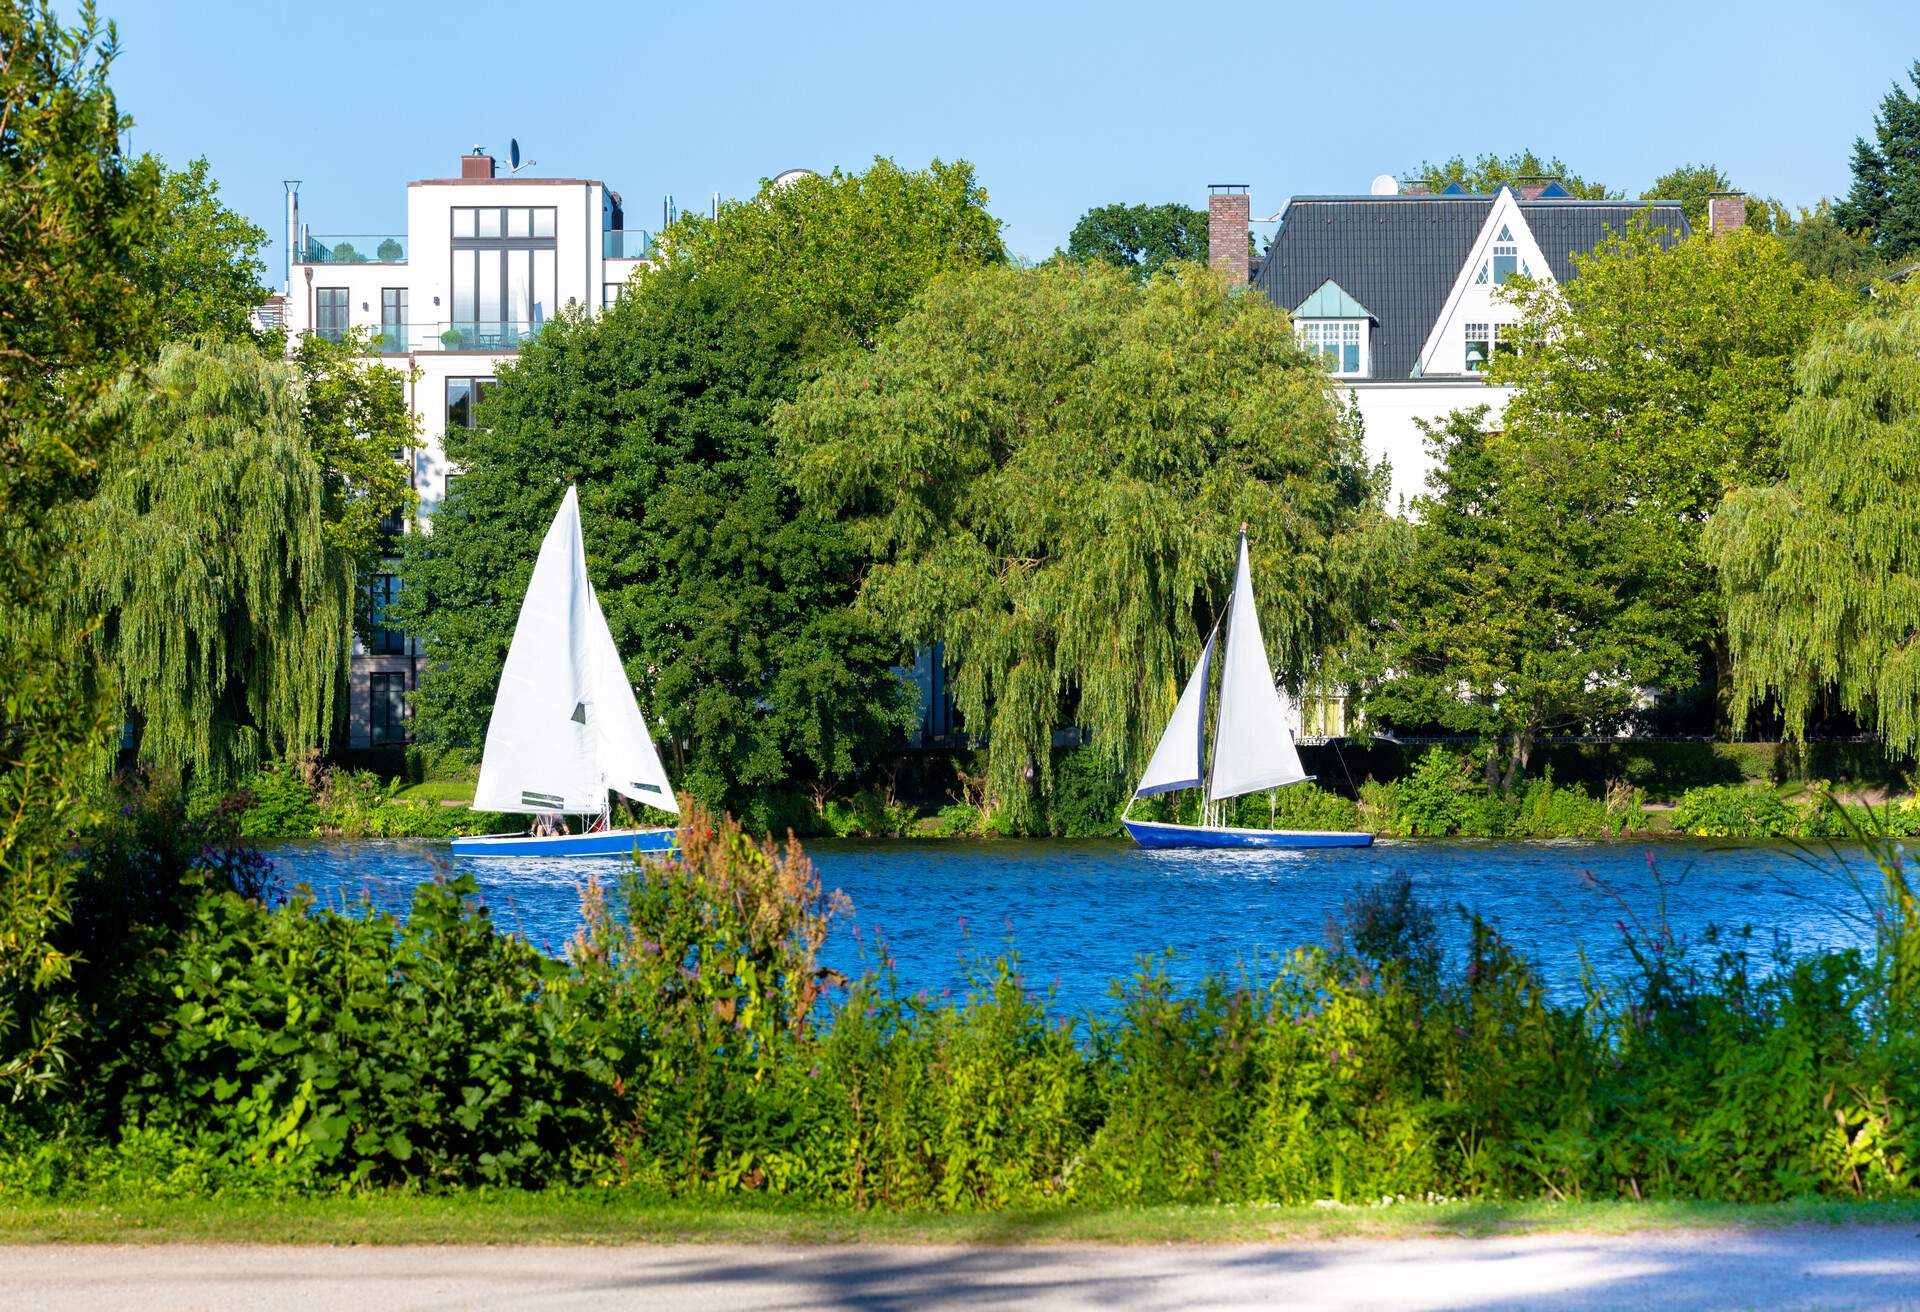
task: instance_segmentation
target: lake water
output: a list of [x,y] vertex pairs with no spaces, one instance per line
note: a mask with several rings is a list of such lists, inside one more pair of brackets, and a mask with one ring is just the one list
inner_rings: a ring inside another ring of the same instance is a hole
[[[1663,903],[1674,931],[1696,945],[1707,926],[1755,928],[1757,955],[1765,956],[1778,932],[1800,949],[1864,944],[1862,896],[1845,871],[1870,890],[1879,879],[1860,852],[1800,851],[1786,845],[1630,844],[1381,840],[1370,848],[1289,853],[1145,852],[1118,841],[813,842],[807,845],[826,886],[845,890],[856,910],[827,946],[830,963],[857,974],[883,935],[907,989],[965,991],[969,964],[1016,945],[1029,986],[1055,989],[1062,1009],[1107,1008],[1109,982],[1132,972],[1140,955],[1171,951],[1167,970],[1187,982],[1211,970],[1248,970],[1278,951],[1325,941],[1327,926],[1353,890],[1402,871],[1438,913],[1455,950],[1465,937],[1455,906],[1477,910],[1541,967],[1551,988],[1562,997],[1577,992],[1581,949],[1605,972],[1625,962],[1619,925],[1630,913],[1651,926]],[[556,953],[579,925],[579,888],[590,871],[610,872],[613,862],[494,859],[453,862],[444,843],[316,841],[271,849],[285,883],[306,882],[332,905],[366,896],[383,908],[405,911],[414,885],[455,864],[472,872],[499,924]]]

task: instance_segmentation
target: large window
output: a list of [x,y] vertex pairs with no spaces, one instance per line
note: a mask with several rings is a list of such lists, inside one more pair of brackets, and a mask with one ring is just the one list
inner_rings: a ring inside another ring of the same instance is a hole
[[451,377],[446,381],[446,429],[475,428],[476,414],[478,404],[496,383],[493,377]]
[[1524,277],[1532,278],[1530,267],[1518,256],[1518,246],[1508,226],[1503,224],[1496,236],[1489,261],[1483,263],[1475,278],[1476,285],[1485,285],[1490,279],[1496,285],[1503,284],[1517,274]]
[[1302,341],[1310,351],[1319,355],[1329,373],[1344,376],[1363,376],[1366,371],[1367,324],[1361,320],[1308,320],[1298,321],[1298,330]]
[[344,340],[350,326],[348,289],[343,287],[320,287],[315,289],[315,332],[326,340],[337,342]]
[[389,623],[387,617],[393,604],[397,600],[400,588],[398,577],[390,574],[377,574],[369,581],[369,651],[375,655],[409,654],[407,635]]
[[454,208],[451,212],[451,324],[449,330],[461,346],[512,348],[555,314],[557,302],[555,219],[554,208]]
[[390,351],[404,350],[407,337],[408,301],[408,288],[383,288],[381,292],[381,347]]
[[1511,326],[1497,323],[1469,323],[1464,326],[1464,350],[1465,372],[1476,373],[1485,371],[1495,353],[1513,353],[1518,349],[1511,335]]
[[408,711],[406,696],[409,675],[405,671],[377,672],[370,673],[370,742],[374,745],[400,744],[408,741],[407,725]]

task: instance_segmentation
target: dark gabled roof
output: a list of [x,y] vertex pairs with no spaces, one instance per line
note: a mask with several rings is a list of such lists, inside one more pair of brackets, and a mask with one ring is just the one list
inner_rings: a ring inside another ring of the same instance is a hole
[[[1371,310],[1376,320],[1371,349],[1373,378],[1407,378],[1493,206],[1494,196],[1416,194],[1391,196],[1294,197],[1253,281],[1273,304],[1290,312],[1329,279]],[[1558,282],[1574,277],[1571,254],[1591,250],[1610,230],[1622,231],[1649,203],[1544,199],[1518,202]],[[1677,202],[1653,202],[1654,222],[1684,234],[1688,229]]]

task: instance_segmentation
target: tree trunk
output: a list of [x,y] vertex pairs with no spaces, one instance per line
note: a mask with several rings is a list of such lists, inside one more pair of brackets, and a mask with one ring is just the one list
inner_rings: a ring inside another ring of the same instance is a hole
[[1512,737],[1507,768],[1500,790],[1503,795],[1510,795],[1527,766],[1537,737],[1538,723],[1530,719]]
[[1732,713],[1733,677],[1731,654],[1726,633],[1722,629],[1711,639],[1711,652],[1714,665],[1714,694],[1715,716],[1714,737],[1722,741],[1733,741],[1733,717]]

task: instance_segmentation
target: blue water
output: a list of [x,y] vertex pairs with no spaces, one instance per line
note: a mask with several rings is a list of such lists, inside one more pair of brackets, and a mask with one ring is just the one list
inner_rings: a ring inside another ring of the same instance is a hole
[[[1879,879],[1860,853],[1804,852],[1784,845],[1630,844],[1381,840],[1370,848],[1283,852],[1145,852],[1120,842],[814,842],[807,845],[825,885],[848,893],[856,912],[828,941],[828,961],[858,974],[883,936],[907,990],[964,992],[970,964],[1015,945],[1029,987],[1055,990],[1062,1009],[1107,1008],[1109,982],[1132,973],[1140,956],[1170,951],[1168,973],[1189,983],[1211,970],[1271,972],[1272,953],[1325,941],[1328,924],[1354,889],[1401,871],[1436,911],[1456,952],[1465,935],[1456,905],[1477,910],[1538,965],[1559,997],[1577,993],[1581,949],[1604,975],[1625,967],[1621,922],[1657,923],[1662,902],[1673,930],[1698,953],[1706,927],[1753,928],[1756,955],[1765,956],[1781,933],[1799,950],[1862,944],[1868,940],[1862,891]],[[591,871],[610,873],[609,861],[498,858],[453,862],[444,843],[321,841],[281,845],[271,850],[287,885],[303,881],[334,906],[366,896],[381,907],[404,912],[414,886],[442,867],[469,869],[500,924],[557,953],[579,925],[579,887]]]

